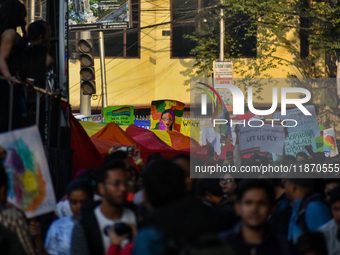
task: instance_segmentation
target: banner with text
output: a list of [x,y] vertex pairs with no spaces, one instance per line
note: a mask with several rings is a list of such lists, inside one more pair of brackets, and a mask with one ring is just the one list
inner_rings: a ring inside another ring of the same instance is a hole
[[128,125],[134,124],[134,110],[133,106],[125,105],[123,106],[119,106],[107,107],[103,108],[104,118],[106,123],[111,123],[111,122],[115,123],[119,125],[123,125],[130,126]]
[[308,154],[306,155],[310,155],[306,148],[306,146],[311,146],[314,153],[315,152],[317,151],[316,143],[313,130],[309,129],[311,130],[305,130],[296,132],[292,132],[286,137],[285,142],[285,154],[287,155],[291,155],[295,156],[299,152],[304,152]]
[[244,151],[249,150],[250,153],[253,148],[260,148],[260,152],[269,152],[274,153],[278,155],[282,155],[283,153],[284,139],[285,141],[283,127],[280,125],[265,124],[261,127],[256,128],[247,126],[240,126],[239,137],[240,151]]

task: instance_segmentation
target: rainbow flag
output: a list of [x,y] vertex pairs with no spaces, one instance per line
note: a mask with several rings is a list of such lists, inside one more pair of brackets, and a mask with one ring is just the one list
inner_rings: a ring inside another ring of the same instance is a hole
[[173,124],[172,131],[176,131],[180,132],[184,108],[185,104],[181,102],[174,100],[158,100],[156,101],[152,101],[151,106],[151,129],[157,130],[160,129],[160,125],[161,117],[162,113],[166,110],[172,110],[175,116],[175,120]]
[[260,152],[260,147],[256,147],[252,148],[243,150],[240,150],[240,155],[243,156],[250,153]]
[[323,132],[323,150],[326,156],[329,157],[333,157],[337,155],[338,153],[338,151],[336,143],[335,132],[333,128],[328,128],[330,129],[325,129]]

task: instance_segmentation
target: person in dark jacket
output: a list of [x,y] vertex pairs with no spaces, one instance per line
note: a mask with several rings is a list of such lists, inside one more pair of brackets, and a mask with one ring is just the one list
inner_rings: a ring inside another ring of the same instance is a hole
[[198,184],[198,194],[202,200],[210,209],[210,216],[209,218],[212,229],[216,232],[226,231],[234,227],[235,223],[239,221],[239,217],[236,214],[234,210],[234,202],[227,199],[224,195],[222,188],[219,184],[219,179],[202,179]]
[[245,180],[240,183],[237,194],[237,202],[235,205],[236,212],[241,216],[241,221],[232,231],[221,233],[220,236],[221,240],[232,246],[238,255],[254,255],[258,254],[265,255],[270,255],[274,254],[279,255],[288,255],[293,254],[289,244],[285,239],[285,237],[271,229],[267,221],[268,218],[275,200],[275,195],[274,190],[267,180],[261,179],[256,180]]

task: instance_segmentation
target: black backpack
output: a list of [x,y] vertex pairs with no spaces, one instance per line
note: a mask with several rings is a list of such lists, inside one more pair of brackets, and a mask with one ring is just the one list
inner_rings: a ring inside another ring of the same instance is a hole
[[328,207],[328,205],[321,194],[320,193],[316,193],[314,194],[308,195],[303,198],[300,205],[298,214],[298,218],[297,223],[303,232],[309,231],[308,227],[306,223],[305,218],[306,210],[308,206],[311,202],[318,201],[324,204]]

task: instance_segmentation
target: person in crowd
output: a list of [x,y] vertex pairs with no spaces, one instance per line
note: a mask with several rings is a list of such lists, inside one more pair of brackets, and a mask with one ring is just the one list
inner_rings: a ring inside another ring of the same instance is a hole
[[319,228],[319,231],[322,232],[325,238],[327,244],[329,255],[339,255],[340,253],[340,186],[335,187],[330,193],[330,199],[329,201],[331,208],[333,219],[331,220],[327,223]]
[[275,201],[275,193],[273,188],[267,180],[263,179],[248,179],[241,182],[238,188],[237,197],[237,202],[235,206],[237,212],[241,218],[241,222],[231,231],[221,233],[220,236],[221,240],[232,246],[238,255],[260,254],[265,255],[270,255],[275,254],[279,255],[288,254],[292,254],[292,250],[286,239],[280,234],[272,230],[267,221]]
[[169,247],[168,244],[177,244],[177,240],[194,240],[199,234],[208,230],[208,211],[201,202],[191,196],[187,197],[184,171],[177,165],[167,160],[155,160],[147,166],[142,176],[144,200],[146,205],[150,212],[140,225],[135,242],[133,255],[140,255],[176,254],[177,245]]
[[[297,247],[297,255],[329,255],[327,248],[326,241],[324,237],[321,233],[315,232],[307,232],[303,234],[298,238]],[[335,253],[338,254],[340,253]]]
[[26,255],[26,253],[19,240],[16,234],[12,232],[0,224],[0,248],[1,254],[12,255]]
[[325,179],[325,181],[324,179],[325,185],[324,191],[327,203],[328,202],[330,202],[330,194],[333,189],[339,186],[340,186],[340,179],[331,178],[329,179]]
[[233,145],[231,140],[230,135],[226,135],[225,138],[225,145],[222,147],[221,152],[218,158],[219,159],[223,159],[223,163],[226,164],[232,164],[234,160],[233,154],[235,149],[234,145]]
[[[0,224],[7,229],[12,232],[16,234],[19,239],[21,244],[25,251],[29,255],[36,255],[33,244],[26,218],[23,212],[21,211],[13,205],[9,204],[7,201],[7,190],[8,188],[7,175],[3,166],[0,163]],[[41,236],[36,236],[37,240]]]
[[272,227],[277,231],[281,233],[285,236],[288,236],[288,228],[292,210],[291,203],[289,199],[287,197],[285,193],[284,187],[281,179],[277,178],[273,179],[270,179],[269,182],[271,183],[275,190],[275,202],[274,209],[271,215],[269,222],[270,222]]
[[190,156],[185,154],[178,154],[172,158],[172,162],[173,162],[181,167],[185,174],[185,176],[186,188],[189,193],[192,192],[195,186],[195,179],[191,178],[190,177]]
[[[97,186],[97,175],[98,169],[92,168],[89,169],[85,169],[78,172],[75,176],[76,179],[84,179],[89,180],[87,181],[91,183],[93,193],[93,197],[94,203],[100,203],[101,199],[101,198],[98,193]],[[55,213],[58,218],[62,218],[68,216],[73,216],[73,213],[71,209],[70,202],[68,199],[67,193],[57,204],[56,206]]]
[[[115,227],[111,227],[107,229],[108,234],[110,238],[111,244],[108,250],[106,255],[131,255],[133,252],[134,245],[133,240],[134,239],[137,232],[137,229],[135,225],[131,224],[124,227],[128,226],[131,233],[124,233],[124,231],[121,232],[123,233],[116,233],[122,230],[117,229],[119,230],[116,232]],[[122,245],[127,239],[128,243],[124,245],[123,249],[122,247],[121,249]]]
[[[25,26],[26,10],[24,5],[18,0],[7,0],[1,5],[0,12],[0,75],[1,75],[7,78],[23,79],[26,77],[18,77],[23,74],[25,68],[23,58],[23,53],[27,44],[27,40],[25,39],[26,31]],[[13,86],[13,100],[12,104],[13,108],[12,117],[12,130],[21,127],[24,113],[24,95],[22,86],[15,86],[10,82],[4,80],[0,80],[0,132],[8,131],[9,126],[10,86]],[[23,34],[22,38],[16,31],[17,26],[21,28]]]
[[125,162],[118,160],[114,162],[111,162],[109,166],[102,168],[99,173],[98,182],[98,189],[99,193],[102,197],[102,203],[94,208],[84,212],[75,225],[72,233],[71,250],[71,255],[81,255],[85,254],[104,255],[108,251],[110,244],[110,239],[105,229],[112,226],[115,223],[122,222],[136,225],[136,218],[134,213],[129,209],[125,207],[127,192],[127,176]]
[[220,185],[222,188],[222,190],[226,197],[228,201],[235,201],[236,199],[236,193],[235,193],[238,183],[237,185],[238,180],[234,178],[228,173],[229,174],[225,174],[220,180]]
[[72,232],[75,222],[81,214],[82,207],[86,204],[92,202],[93,198],[93,193],[91,183],[86,179],[76,179],[69,184],[67,188],[67,196],[71,209],[73,215],[64,217],[57,220],[53,222],[48,231],[45,241],[45,247],[50,255],[64,255],[71,254],[71,242]]
[[[48,23],[43,20],[37,20],[29,25],[27,31],[27,38],[29,43],[24,52],[24,56],[26,68],[26,76],[28,77],[31,84],[42,89],[46,89],[47,70],[54,60],[49,53],[50,43],[51,29]],[[34,125],[36,122],[36,92],[30,86],[25,90],[27,106],[27,125]],[[45,107],[45,95],[41,94],[40,93],[39,117],[39,129],[43,139],[45,136]]]
[[234,210],[234,205],[233,201],[229,201],[225,198],[221,187],[219,183],[220,183],[219,179],[201,179],[198,184],[198,194],[201,198],[204,203],[208,205],[211,209],[211,216],[209,217],[211,226],[213,231],[217,232],[225,231],[232,228],[239,220]]
[[140,176],[139,171],[135,168],[131,166],[127,171],[128,175],[127,177],[128,181],[128,191],[127,200],[128,202],[132,202],[135,196],[139,189],[139,184]]
[[320,183],[317,179],[301,179],[294,178],[290,179],[284,179],[284,183],[285,191],[287,197],[293,204],[292,212],[288,230],[288,240],[296,243],[298,238],[303,232],[310,231],[315,231],[321,226],[327,222],[331,219],[331,215],[330,211],[328,207],[325,203],[322,195],[315,192]]
[[104,166],[109,165],[110,165],[111,162],[115,162],[117,160],[122,160],[125,164],[125,169],[129,169],[130,165],[131,166],[128,156],[127,152],[119,149],[119,147],[117,147],[117,148],[107,155],[104,160]]
[[296,155],[296,161],[300,162],[301,161],[307,161],[308,159],[308,155],[304,152],[298,152]]

